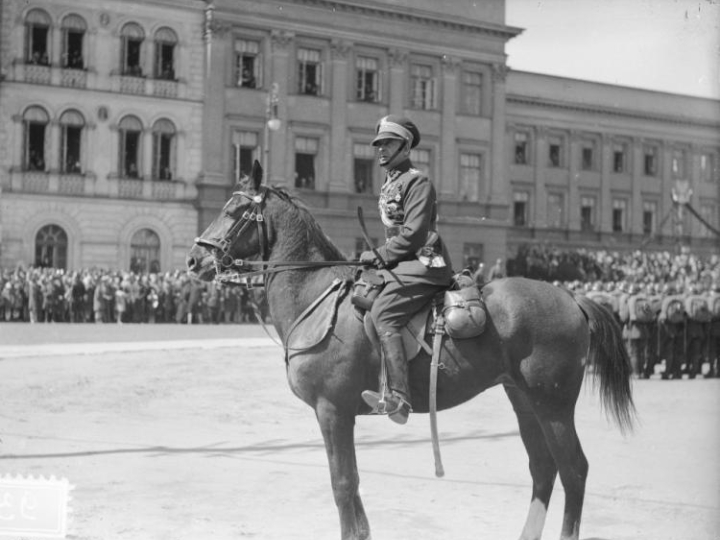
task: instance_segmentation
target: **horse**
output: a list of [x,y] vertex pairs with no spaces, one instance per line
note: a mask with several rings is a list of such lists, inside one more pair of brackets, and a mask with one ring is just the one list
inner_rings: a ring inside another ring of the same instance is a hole
[[[492,386],[502,384],[516,414],[522,441],[528,453],[533,495],[520,540],[540,539],[557,474],[566,493],[560,540],[578,540],[588,467],[575,427],[574,410],[585,374],[590,371],[601,405],[623,433],[632,431],[635,414],[631,384],[632,370],[619,325],[608,310],[590,299],[549,283],[510,276],[482,285],[487,320],[484,332],[473,339],[444,339],[440,362],[455,365],[455,370],[442,370],[437,376],[436,405],[439,412],[464,403]],[[211,280],[230,271],[255,274],[266,271],[265,285],[272,323],[284,345],[295,325],[335,283],[352,281],[355,271],[318,224],[305,204],[285,188],[262,185],[262,169],[256,161],[249,175],[244,175],[221,212],[189,249],[186,271],[196,279]],[[355,416],[371,412],[361,398],[361,391],[378,385],[380,354],[365,330],[357,309],[347,295],[338,295],[332,325],[316,344],[286,354],[287,379],[292,392],[314,410],[325,444],[342,540],[365,540],[371,537],[369,522],[361,500],[354,437]],[[425,348],[410,363],[409,374],[413,413],[429,412],[429,370],[432,355]]]

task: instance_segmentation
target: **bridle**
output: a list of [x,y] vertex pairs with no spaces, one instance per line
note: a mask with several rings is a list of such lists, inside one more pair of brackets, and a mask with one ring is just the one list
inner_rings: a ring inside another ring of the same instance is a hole
[[[201,237],[195,238],[194,243],[209,250],[213,255],[217,281],[228,283],[238,283],[249,284],[249,278],[283,271],[324,266],[360,266],[359,261],[276,261],[268,262],[269,254],[267,230],[267,223],[263,215],[263,210],[268,189],[260,186],[259,193],[252,195],[242,191],[234,191],[231,195],[243,197],[251,201],[251,206],[235,221],[222,238],[218,240]],[[250,228],[256,223],[259,246],[259,260],[236,259],[231,255],[230,251],[237,239],[246,229]]]
[[[202,237],[195,238],[194,243],[209,250],[214,258],[216,276],[220,276],[234,272],[246,273],[252,271],[252,263],[262,265],[267,259],[268,242],[264,216],[262,212],[267,189],[262,187],[257,195],[251,195],[242,191],[234,191],[232,195],[243,197],[251,201],[251,206],[234,222],[221,239],[216,240]],[[262,261],[250,261],[233,258],[230,251],[236,240],[249,227],[256,223],[260,248],[259,252]]]

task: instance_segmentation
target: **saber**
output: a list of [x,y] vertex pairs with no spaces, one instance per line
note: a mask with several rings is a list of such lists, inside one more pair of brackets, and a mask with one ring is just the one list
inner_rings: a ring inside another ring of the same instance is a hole
[[399,285],[404,287],[405,285],[399,277],[388,268],[386,263],[377,250],[372,244],[371,240],[365,225],[362,207],[358,206],[357,209],[358,218],[362,234],[366,243],[380,263],[383,269],[389,273]]

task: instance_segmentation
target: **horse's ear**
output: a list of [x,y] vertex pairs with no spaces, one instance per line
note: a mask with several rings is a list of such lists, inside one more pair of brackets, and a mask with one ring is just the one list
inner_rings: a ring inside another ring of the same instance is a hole
[[261,165],[258,160],[255,160],[252,167],[251,172],[251,176],[253,183],[254,189],[257,191],[260,186],[262,182],[263,176],[263,170]]

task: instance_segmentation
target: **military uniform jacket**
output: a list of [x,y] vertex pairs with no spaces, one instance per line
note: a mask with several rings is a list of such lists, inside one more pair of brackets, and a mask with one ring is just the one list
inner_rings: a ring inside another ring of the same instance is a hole
[[452,275],[449,254],[437,231],[437,200],[435,188],[429,179],[411,165],[410,161],[406,160],[395,169],[388,172],[380,194],[378,206],[385,230],[386,241],[384,245],[376,250],[396,275],[411,278],[402,281],[424,282],[436,285],[449,285]]

